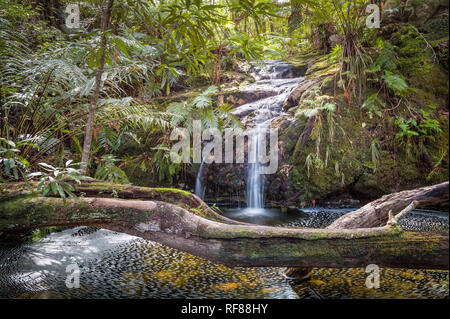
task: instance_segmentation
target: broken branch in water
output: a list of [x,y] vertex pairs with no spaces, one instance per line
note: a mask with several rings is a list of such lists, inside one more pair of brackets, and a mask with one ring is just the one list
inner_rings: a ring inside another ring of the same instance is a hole
[[411,212],[416,207],[418,203],[417,201],[414,201],[394,217],[389,220],[387,224],[389,226],[397,225],[399,221]]

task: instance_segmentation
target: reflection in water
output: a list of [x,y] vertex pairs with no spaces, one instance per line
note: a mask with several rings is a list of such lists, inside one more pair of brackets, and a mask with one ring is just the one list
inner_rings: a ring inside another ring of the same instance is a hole
[[[36,292],[51,291],[51,296],[78,298],[128,298],[132,297],[165,298],[296,298],[297,296],[283,275],[282,268],[230,268],[210,262],[150,241],[101,229],[96,232],[78,237],[72,236],[81,229],[87,229],[79,227],[52,234],[45,238],[13,250],[1,263],[0,297],[29,297],[34,295],[26,292],[32,291]],[[81,272],[79,289],[67,289],[65,285],[66,274],[65,266],[76,261]],[[85,243],[77,248],[80,239],[85,239]],[[99,239],[104,241],[96,244]],[[111,245],[105,243],[111,240]]]
[[[448,298],[449,278],[448,271],[393,269],[382,269],[380,289],[366,289],[365,282],[367,274],[361,268],[341,269],[314,269],[309,280],[294,286],[283,275],[284,268],[230,268],[139,238],[106,230],[87,227],[78,227],[47,235],[43,238],[23,244],[2,243],[0,250],[0,297],[31,298],[188,298]],[[328,210],[317,208],[297,212],[283,213],[275,209],[257,211],[245,209],[229,210],[223,213],[231,218],[276,226],[283,225],[293,227],[324,227],[349,210]],[[448,219],[445,215],[416,211],[401,222],[402,227],[409,229],[448,231]],[[66,265],[76,262],[81,270],[80,289],[69,289],[65,287]]]

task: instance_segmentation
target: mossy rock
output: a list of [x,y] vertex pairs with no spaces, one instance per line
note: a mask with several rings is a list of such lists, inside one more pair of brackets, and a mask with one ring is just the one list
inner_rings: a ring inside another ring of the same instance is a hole
[[359,177],[357,181],[352,186],[351,190],[353,194],[359,198],[365,198],[370,199],[375,197],[379,197],[386,193],[386,191],[378,182],[376,177],[373,174],[365,173]]
[[416,26],[420,26],[427,22],[436,13],[440,6],[444,6],[448,7],[448,1],[442,0],[408,0],[405,5],[404,13],[408,20],[408,22]]
[[431,49],[422,36],[414,26],[407,25],[405,26],[398,26],[397,30],[390,36],[390,40],[394,47],[398,55],[398,66],[400,73],[407,78],[409,86],[417,90],[421,90],[412,95],[412,99],[418,99],[417,103],[424,105],[429,104],[444,104],[448,96],[448,71],[436,62],[435,50]]
[[318,57],[314,60],[309,62],[308,69],[307,73],[306,74],[307,76],[312,75],[314,75],[314,77],[319,76],[327,72],[333,66],[330,62],[328,58],[328,56],[324,55],[325,56]]
[[302,61],[300,62],[292,63],[292,76],[295,77],[301,77],[306,75],[308,68],[308,64]]
[[427,33],[427,38],[430,40],[435,40],[444,39],[449,37],[449,20],[448,11],[444,12],[438,16],[431,19],[426,22],[420,29]]
[[[441,166],[430,176],[430,168],[425,166],[422,158],[407,157],[403,148],[397,147],[394,154],[394,146],[390,144],[393,140],[380,137],[383,141],[379,159],[374,165],[370,147],[374,131],[395,134],[392,130],[394,117],[390,117],[391,121],[384,121],[376,117],[368,118],[366,111],[362,110],[354,98],[349,108],[345,97],[338,88],[334,97],[334,72],[325,55],[321,57],[314,56],[309,68],[317,73],[310,71],[308,77],[318,77],[322,79],[307,89],[302,95],[299,105],[289,110],[290,114],[299,114],[295,121],[286,121],[282,126],[280,139],[284,142],[287,158],[280,166],[287,164],[293,166],[288,181],[293,190],[286,191],[286,196],[297,194],[296,200],[298,205],[348,192],[362,199],[375,199],[384,194],[441,182],[445,180],[448,173],[448,155],[443,161]],[[427,151],[435,162],[448,148],[448,116],[445,112],[446,99],[448,95],[448,79],[445,71],[436,63],[430,63],[431,51],[423,51],[426,44],[414,28],[403,25],[397,25],[392,36],[396,44],[400,59],[414,56],[417,60],[412,62],[411,74],[407,76],[410,86],[416,90],[409,95],[410,107],[418,111],[423,109],[437,117],[444,132],[435,138],[436,142],[427,144]],[[309,175],[305,163],[307,155],[316,153],[316,141],[309,137],[303,146],[299,141],[307,126],[307,119],[303,116],[301,111],[311,106],[302,103],[306,99],[321,101],[330,101],[341,107],[334,115],[335,135],[333,142],[329,140],[327,118],[323,113],[321,120],[322,130],[319,154],[323,167],[310,169]],[[406,109],[396,111],[396,116],[401,115],[409,119],[410,112]],[[281,176],[279,174],[270,178],[271,183],[280,184]],[[273,184],[266,187],[273,193]],[[429,109],[429,105],[435,105],[435,110]],[[327,166],[324,161],[327,154]],[[432,88],[429,83],[435,83]],[[271,193],[267,197],[274,197]],[[367,91],[367,96],[372,93]],[[405,64],[400,67],[406,68]]]

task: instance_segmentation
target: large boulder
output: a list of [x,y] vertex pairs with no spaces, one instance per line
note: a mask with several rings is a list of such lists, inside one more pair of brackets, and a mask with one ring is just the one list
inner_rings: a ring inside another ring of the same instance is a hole
[[385,24],[394,20],[400,20],[411,24],[417,26],[421,26],[431,18],[433,17],[440,7],[449,7],[449,0],[406,0],[408,1],[400,0],[387,0],[384,5],[383,10],[383,15]]
[[449,0],[406,0],[408,1],[400,0],[387,0],[383,7],[383,13],[384,23],[388,23],[397,20],[410,23],[415,26],[420,26],[422,25],[435,15],[439,8],[442,7],[449,8]]
[[404,12],[408,20],[408,22],[416,26],[420,26],[422,25],[435,15],[440,6],[448,6],[449,2],[448,0],[407,0]]
[[315,84],[316,84],[318,80],[316,79],[307,79],[309,80],[302,81],[296,89],[292,91],[292,93],[288,96],[287,100],[283,106],[284,111],[285,110],[289,110],[291,108],[298,106],[298,104],[303,94]]

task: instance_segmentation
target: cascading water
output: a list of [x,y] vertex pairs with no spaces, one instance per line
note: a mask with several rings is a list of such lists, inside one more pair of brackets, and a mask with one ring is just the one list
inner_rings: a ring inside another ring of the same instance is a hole
[[196,179],[195,192],[195,194],[203,200],[204,198],[206,188],[202,181],[202,180],[204,176],[205,163],[202,159],[202,161],[199,168]]
[[259,131],[259,126],[257,126],[251,139],[251,143],[255,145],[255,162],[249,164],[248,174],[247,179],[247,207],[252,208],[264,208],[264,184],[262,178],[263,177],[260,173],[260,163],[258,157],[260,150],[260,138],[262,137]]
[[[261,140],[266,137],[265,135],[270,125],[278,116],[283,115],[282,107],[291,92],[296,88],[303,77],[293,77],[292,64],[279,60],[266,60],[264,68],[257,65],[252,66],[252,74],[256,81],[241,89],[242,93],[252,96],[265,96],[263,97],[242,105],[234,109],[232,113],[239,117],[248,130],[253,130],[254,134],[249,134],[250,140],[256,150],[256,161],[249,161],[246,182],[246,193],[247,207],[250,208],[260,209],[264,208],[264,176],[260,173],[261,165],[259,161],[260,153],[267,151],[261,147]],[[196,179],[195,194],[203,199],[205,194],[206,186],[203,184],[206,166],[203,161],[199,168]]]
[[259,210],[264,208],[264,177],[261,173],[260,154],[266,151],[261,144],[270,125],[273,120],[282,114],[282,107],[284,103],[289,95],[303,78],[292,78],[292,68],[291,64],[278,60],[265,60],[266,68],[253,67],[253,74],[256,81],[242,90],[247,91],[270,91],[272,96],[248,103],[237,108],[232,112],[236,115],[239,116],[246,126],[253,126],[250,143],[253,144],[253,148],[256,154],[254,163],[249,162],[246,184],[247,186],[247,192],[246,196],[248,208]]

